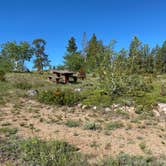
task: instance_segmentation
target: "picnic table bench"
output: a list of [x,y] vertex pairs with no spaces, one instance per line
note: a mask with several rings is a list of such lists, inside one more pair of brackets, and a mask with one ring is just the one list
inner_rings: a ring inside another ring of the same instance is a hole
[[56,82],[56,83],[60,83],[61,79],[65,84],[71,81],[70,79],[72,78],[72,82],[77,82],[77,76],[73,74],[75,74],[75,73],[71,71],[65,70],[52,70],[51,73],[57,75],[55,77],[51,76],[47,77],[50,79],[48,80],[53,80],[54,77]]

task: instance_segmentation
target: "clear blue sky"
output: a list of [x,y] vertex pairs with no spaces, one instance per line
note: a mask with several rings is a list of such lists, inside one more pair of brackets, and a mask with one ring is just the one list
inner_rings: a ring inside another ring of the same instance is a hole
[[[22,41],[22,40],[31,42],[34,39],[39,37],[44,38],[47,42],[47,53],[48,53],[53,65],[57,65],[63,62],[63,57],[65,52],[68,39],[73,35],[76,39],[79,48],[81,48],[81,41],[83,32],[86,32],[88,39],[94,32],[100,40],[101,38],[106,45],[112,38],[117,40],[116,50],[122,47],[127,48],[133,36],[136,35],[145,43],[149,43],[151,47],[157,44],[161,44],[166,38],[166,0],[0,0],[0,43],[3,43],[7,41]],[[31,67],[31,64],[27,65]]]

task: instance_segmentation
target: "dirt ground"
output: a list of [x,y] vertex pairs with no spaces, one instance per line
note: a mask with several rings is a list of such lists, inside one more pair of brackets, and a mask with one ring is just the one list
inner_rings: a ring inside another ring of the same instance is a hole
[[[142,155],[151,154],[155,156],[158,156],[166,154],[166,124],[164,121],[160,121],[156,119],[150,120],[142,120],[138,119],[137,115],[130,113],[128,118],[120,116],[116,116],[106,112],[100,110],[86,109],[82,109],[78,106],[74,107],[66,107],[48,106],[27,98],[23,98],[25,99],[21,99],[15,103],[9,103],[4,106],[0,108],[0,125],[3,126],[14,127],[18,128],[18,135],[21,137],[32,137],[36,136],[45,139],[64,140],[68,142],[77,146],[80,150],[82,152],[94,158],[102,158],[105,156],[111,155],[115,156],[121,152],[124,152],[128,154],[138,155]],[[118,127],[112,130],[109,130],[105,127],[107,123],[118,121],[122,122],[125,126],[118,128]],[[88,122],[94,122],[100,125],[100,128],[93,130],[85,130],[84,125]],[[76,120],[80,122],[80,126],[76,127],[70,127],[66,125],[66,121],[70,119],[71,120]]]

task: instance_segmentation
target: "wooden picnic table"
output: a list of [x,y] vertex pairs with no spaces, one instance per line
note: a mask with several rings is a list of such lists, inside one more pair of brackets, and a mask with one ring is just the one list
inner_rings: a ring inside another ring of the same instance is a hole
[[75,73],[71,71],[65,70],[52,70],[52,74],[56,74],[56,82],[59,83],[62,78],[63,75],[64,79],[64,82],[65,84],[69,82],[69,78],[72,78],[74,82],[77,82],[77,76],[74,76]]

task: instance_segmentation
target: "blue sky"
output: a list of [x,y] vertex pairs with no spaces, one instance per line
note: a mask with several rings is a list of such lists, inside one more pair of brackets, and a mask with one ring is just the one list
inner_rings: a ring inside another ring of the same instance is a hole
[[[161,44],[166,38],[166,0],[0,0],[0,43],[3,43],[7,41],[25,41],[32,42],[33,39],[38,38],[44,38],[47,42],[47,48],[46,52],[48,53],[53,65],[57,65],[62,63],[65,52],[68,39],[72,36],[74,36],[80,49],[81,49],[81,41],[83,32],[87,32],[88,40],[94,32],[100,40],[101,38],[105,44],[108,44],[111,39],[116,39],[117,42],[116,47],[117,50],[123,47],[127,49],[133,36],[136,34],[143,43],[149,43],[152,48],[156,43]],[[27,66],[32,67],[31,62]]]

